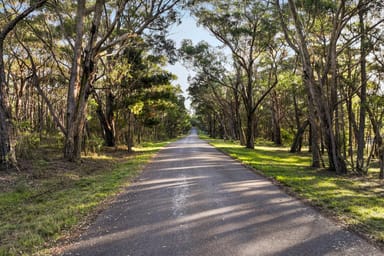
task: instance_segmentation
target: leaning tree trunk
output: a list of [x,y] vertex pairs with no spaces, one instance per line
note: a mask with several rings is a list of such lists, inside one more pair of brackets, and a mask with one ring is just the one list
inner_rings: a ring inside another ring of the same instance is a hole
[[[325,135],[325,144],[326,142],[329,164],[329,169],[338,173],[346,173],[347,169],[345,160],[342,156],[340,150],[340,146],[336,140],[335,134],[333,130],[333,123],[330,108],[323,92],[321,84],[317,81],[314,76],[308,47],[308,43],[305,35],[303,29],[295,3],[293,0],[288,0],[289,7],[294,21],[299,43],[299,53],[302,60],[304,81],[309,91],[310,99],[314,104],[314,108],[320,119],[321,127]],[[333,40],[332,43],[336,43]]]
[[333,124],[330,110],[328,104],[324,98],[320,85],[316,83],[312,76],[311,87],[312,97],[315,101],[316,110],[319,114],[321,127],[324,134],[324,140],[328,155],[329,166],[329,170],[333,171],[340,174],[344,174],[347,173],[347,168],[345,160],[341,154],[340,146],[335,135],[333,128]]

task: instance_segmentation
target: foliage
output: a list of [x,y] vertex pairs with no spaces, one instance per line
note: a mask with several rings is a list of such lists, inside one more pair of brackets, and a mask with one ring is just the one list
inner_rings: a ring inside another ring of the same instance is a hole
[[384,23],[382,16],[384,8],[382,1],[354,1],[346,0],[330,1],[326,0],[316,1],[309,0],[267,1],[248,2],[220,0],[221,1],[194,1],[191,9],[198,22],[207,29],[223,44],[223,48],[230,51],[227,62],[222,61],[220,46],[215,50],[203,41],[193,46],[191,41],[185,40],[180,50],[184,62],[195,70],[196,74],[192,77],[189,89],[199,126],[212,136],[236,140],[247,147],[252,148],[254,137],[272,141],[277,145],[291,143],[291,151],[301,151],[303,146],[309,146],[312,153],[312,167],[326,167],[338,173],[357,173],[362,176],[367,174],[369,164],[373,157],[381,158],[380,177],[384,177],[384,158],[382,129],[383,121],[381,94],[383,70],[383,57],[382,52],[384,41],[382,30]]

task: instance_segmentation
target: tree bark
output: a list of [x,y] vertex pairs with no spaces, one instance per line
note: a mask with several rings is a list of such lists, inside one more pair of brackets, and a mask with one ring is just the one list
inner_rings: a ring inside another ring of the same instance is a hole
[[133,152],[134,141],[133,140],[134,137],[133,132],[133,119],[132,114],[130,110],[129,109],[127,115],[128,125],[127,131],[125,135],[125,139],[127,147],[127,151],[130,153]]
[[96,90],[92,90],[92,94],[97,104],[96,113],[100,123],[102,131],[103,131],[103,137],[105,146],[112,147],[116,146],[116,137],[114,115],[114,98],[113,94],[109,91],[106,96],[106,109],[104,113],[103,109],[103,105],[101,100],[99,96],[95,91]]
[[[299,16],[295,4],[293,0],[288,0],[289,7],[294,21],[294,24],[300,45],[299,49],[299,53],[302,60],[304,79],[305,84],[308,86],[309,93],[314,104],[315,109],[320,118],[321,126],[324,132],[325,138],[325,143],[327,147],[327,151],[329,160],[329,169],[338,173],[346,173],[347,171],[345,160],[340,153],[340,146],[337,141],[333,129],[333,125],[331,111],[324,94],[323,94],[321,86],[314,76],[307,44],[307,42]],[[336,58],[336,55],[331,57]],[[322,76],[326,78],[326,75]]]
[[374,113],[371,109],[367,108],[366,110],[367,110],[375,135],[375,139],[377,147],[377,151],[379,162],[379,177],[380,179],[384,179],[384,146],[383,137],[381,134],[381,126],[382,120],[380,120],[380,122],[375,119]]
[[281,108],[280,104],[276,91],[272,91],[271,96],[272,102],[271,106],[272,118],[272,128],[273,126],[272,135],[272,141],[273,141],[275,145],[281,146],[282,144],[281,131],[280,121],[281,117],[280,116]]
[[246,138],[246,148],[253,149],[254,149],[254,114],[252,111],[251,113],[247,113],[247,121]]
[[84,32],[85,4],[85,0],[79,0],[78,3],[76,18],[76,33],[75,52],[72,67],[68,93],[67,116],[67,123],[66,127],[67,131],[64,149],[64,157],[70,161],[76,161],[80,159],[81,153],[84,129],[86,121],[87,104],[88,100],[94,80],[95,66],[96,65],[95,60],[96,55],[95,48],[96,41],[101,18],[104,0],[97,0],[95,4],[94,15],[90,29],[90,34],[88,38],[87,46],[84,50],[84,57],[82,57],[82,44]]
[[319,120],[316,114],[316,112],[313,101],[310,95],[308,95],[309,116],[310,130],[310,151],[312,155],[312,160],[311,167],[318,168],[322,167],[321,166],[321,162],[320,147],[319,148],[320,142],[320,129]]
[[16,156],[15,149],[16,142],[13,135],[14,131],[14,127],[12,121],[12,112],[8,97],[9,97],[6,88],[7,88],[4,62],[4,42],[8,34],[13,30],[15,26],[32,12],[45,4],[48,0],[42,0],[35,3],[14,18],[3,26],[0,32],[0,166],[5,166],[6,168],[13,167],[17,167],[17,160]]
[[[253,73],[253,67],[252,62],[248,63],[246,71],[247,73],[247,81],[246,90],[245,88],[246,94],[245,92],[246,97],[244,98],[247,115],[247,119],[246,140],[246,148],[250,149],[254,149],[254,145],[255,127],[254,128],[255,114],[254,101],[253,96],[254,98],[253,81],[254,80]],[[253,53],[252,49],[250,52]]]
[[66,135],[64,147],[64,158],[70,161],[74,161],[78,158],[75,152],[75,139],[78,134],[77,127],[75,127],[77,99],[80,88],[79,80],[82,56],[82,49],[84,29],[85,7],[85,0],[78,0],[77,4],[76,23],[76,36],[74,48],[74,55],[72,63],[69,86],[68,90],[67,103],[66,131]]
[[301,152],[301,151],[303,136],[304,133],[306,128],[307,128],[309,124],[309,120],[307,120],[300,126],[299,127],[297,131],[294,139],[290,149],[290,153],[294,153]]
[[367,84],[366,61],[366,36],[365,23],[364,18],[365,12],[362,8],[359,12],[359,24],[361,37],[360,40],[360,71],[361,77],[360,100],[359,126],[357,137],[357,152],[356,165],[356,169],[359,174],[366,174],[367,171],[364,165],[364,158],[365,138],[364,140],[365,132],[366,109],[367,99]]

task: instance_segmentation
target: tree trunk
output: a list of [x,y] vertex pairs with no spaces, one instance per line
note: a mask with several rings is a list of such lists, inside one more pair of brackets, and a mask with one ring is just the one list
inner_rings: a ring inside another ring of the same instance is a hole
[[377,153],[379,160],[379,166],[380,170],[379,173],[379,177],[380,179],[384,179],[384,147],[383,138],[381,134],[382,119],[380,122],[375,119],[374,112],[370,109],[368,108],[366,109],[369,115],[369,118],[371,122],[375,136],[375,140],[377,145]]
[[[238,137],[236,138],[240,141],[240,145],[244,146],[246,144],[245,141],[245,137],[243,132],[243,128],[241,115],[240,108],[241,105],[239,91],[240,82],[236,80],[236,84],[234,89],[233,87],[234,100],[235,108],[235,120],[236,128],[235,126],[236,133]],[[240,78],[238,77],[237,79],[239,80]],[[240,74],[236,75],[239,76],[239,75]]]
[[80,88],[80,72],[82,56],[82,49],[84,29],[85,4],[85,0],[80,0],[77,2],[76,25],[76,35],[73,61],[72,64],[68,91],[67,102],[66,136],[64,147],[64,158],[70,161],[76,161],[81,155],[77,156],[75,146],[78,135],[77,127],[75,126],[76,116],[76,112],[77,104],[76,100],[78,96]]
[[4,43],[5,37],[0,39],[0,167],[8,168],[16,165],[17,163],[15,152],[14,143],[12,133],[13,129],[12,118],[12,114],[8,99],[8,94],[6,88],[7,87],[5,74],[5,70],[3,56]]
[[[296,127],[297,131],[293,142],[290,149],[290,152],[293,153],[301,152],[303,137],[306,127],[307,126],[309,125],[309,120],[306,120],[303,124],[303,126],[300,122],[300,112],[297,101],[296,93],[294,92],[292,96],[293,96],[294,109],[295,113],[295,119]],[[307,122],[307,124],[304,128],[304,123],[305,125]]]
[[365,170],[364,161],[364,155],[365,141],[364,137],[365,133],[366,108],[367,100],[367,84],[366,61],[366,37],[365,24],[364,20],[365,10],[361,9],[359,12],[359,22],[361,38],[360,39],[360,70],[361,78],[360,101],[359,126],[357,138],[357,149],[356,168],[357,172],[361,174],[366,174],[367,170]]
[[310,142],[309,140],[310,146],[310,151],[312,155],[312,160],[311,167],[318,168],[322,167],[321,166],[321,162],[320,149],[319,144],[320,146],[320,127],[319,123],[318,118],[316,115],[312,100],[309,100],[309,113],[310,133]]
[[[102,13],[103,0],[97,0],[95,4],[94,13],[87,45],[84,51],[84,57],[82,58],[82,40],[84,33],[85,0],[79,0],[78,3],[76,18],[76,31],[75,52],[72,67],[68,94],[67,117],[67,130],[66,139],[64,147],[64,157],[70,161],[75,161],[79,160],[81,156],[82,140],[85,122],[86,122],[87,104],[94,78],[95,68],[95,55],[96,55],[94,47],[96,41]],[[80,66],[81,60],[83,60],[81,67]]]
[[110,124],[107,120],[105,116],[103,110],[102,112],[101,106],[98,105],[97,109],[96,110],[97,116],[99,120],[101,127],[103,133],[104,145],[110,147],[114,147],[115,145],[115,135],[113,127]]
[[280,121],[280,103],[278,99],[276,91],[274,89],[271,94],[272,102],[271,106],[272,118],[272,128],[273,126],[272,133],[272,141],[273,141],[275,145],[281,146],[282,144],[281,132]]
[[294,153],[301,152],[301,151],[303,136],[304,133],[306,128],[309,124],[309,120],[306,120],[298,129],[297,131],[294,139],[290,149],[290,153]]
[[109,126],[109,137],[107,140],[107,145],[111,146],[115,146],[116,144],[116,139],[115,120],[115,98],[111,91],[109,91],[107,95],[106,106],[106,113],[107,119]]
[[102,106],[104,106],[103,105],[101,100],[99,96],[94,89],[93,91],[92,89],[92,94],[97,104],[96,113],[100,123],[103,133],[104,145],[110,147],[114,147],[116,144],[116,139],[114,115],[114,97],[112,93],[108,92],[106,96],[106,109],[104,113]]
[[[345,161],[340,152],[340,146],[337,141],[333,129],[333,123],[330,108],[321,87],[324,83],[321,84],[315,79],[311,63],[310,55],[308,49],[308,43],[305,35],[303,29],[300,18],[299,18],[295,3],[293,0],[288,0],[289,7],[294,21],[299,43],[299,53],[302,60],[304,79],[306,85],[307,85],[310,97],[314,104],[314,108],[319,116],[322,129],[324,132],[329,160],[329,169],[338,173],[346,173],[347,169]],[[335,41],[331,41],[331,47],[334,47]],[[328,73],[327,71],[322,78],[325,78]],[[335,58],[337,56],[329,56]],[[329,52],[333,54],[333,51]]]
[[126,143],[127,147],[127,151],[130,153],[133,152],[133,145],[134,147],[133,138],[133,125],[132,114],[128,109],[128,116],[127,118],[128,122],[128,126],[125,138]]
[[254,149],[254,113],[250,112],[252,113],[247,113],[247,121],[246,138],[246,148],[253,149]]
[[254,107],[253,90],[253,73],[252,66],[248,66],[247,73],[247,81],[246,96],[244,100],[247,114],[247,120],[246,141],[246,148],[250,149],[254,149],[255,127],[255,111]]
[[239,140],[241,145],[244,145],[244,137],[243,139],[241,128],[242,130],[242,124],[240,110],[240,102],[238,93],[237,88],[233,90],[234,96],[234,127],[236,139]]
[[13,167],[17,167],[17,161],[15,151],[15,145],[16,143],[13,136],[14,128],[12,122],[12,112],[11,108],[9,104],[8,94],[6,88],[7,86],[6,81],[4,61],[4,42],[7,36],[14,28],[18,23],[26,17],[32,12],[45,4],[48,0],[41,0],[36,2],[32,5],[26,9],[20,14],[10,21],[2,26],[0,33],[0,166],[5,166],[6,168]]

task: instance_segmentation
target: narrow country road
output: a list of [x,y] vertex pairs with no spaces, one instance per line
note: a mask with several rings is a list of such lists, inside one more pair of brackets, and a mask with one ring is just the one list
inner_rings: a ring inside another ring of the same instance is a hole
[[98,217],[96,221],[82,236],[80,241],[67,247],[64,255],[178,256],[196,256],[215,255],[219,256],[268,255],[384,255],[381,251],[375,248],[353,233],[343,230],[332,222],[298,200],[287,195],[266,179],[254,173],[198,138],[194,130],[191,135],[172,144],[161,151],[146,168],[138,180],[105,211]]

